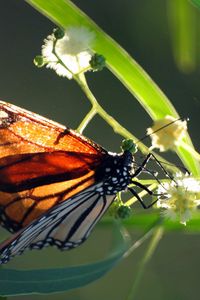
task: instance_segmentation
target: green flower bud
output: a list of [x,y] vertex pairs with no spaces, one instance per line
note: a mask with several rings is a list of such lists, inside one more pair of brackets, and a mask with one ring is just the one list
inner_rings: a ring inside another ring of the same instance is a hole
[[89,63],[90,63],[90,65],[94,72],[95,71],[100,71],[104,68],[106,63],[105,64],[105,60],[104,56],[99,54],[95,53],[92,57]]
[[39,68],[43,67],[45,64],[45,62],[43,56],[39,55],[37,55],[34,59],[33,61],[35,65]]
[[122,219],[126,219],[126,218],[130,217],[131,213],[131,209],[130,207],[125,205],[121,205],[118,209],[117,212],[117,216]]
[[133,141],[132,139],[126,139],[122,141],[122,143],[121,147],[123,151],[129,151],[134,154],[135,153],[137,152],[137,146]]
[[53,31],[53,33],[56,39],[59,40],[57,39],[62,39],[64,37],[65,33],[63,29],[59,28],[55,28]]

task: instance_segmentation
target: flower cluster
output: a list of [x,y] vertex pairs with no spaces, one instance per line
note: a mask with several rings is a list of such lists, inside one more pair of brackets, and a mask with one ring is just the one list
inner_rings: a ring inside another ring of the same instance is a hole
[[90,67],[89,61],[91,60],[92,54],[91,48],[94,37],[94,33],[90,31],[84,27],[69,27],[65,32],[63,37],[57,40],[54,33],[46,38],[42,47],[42,55],[47,62],[47,67],[55,70],[57,74],[61,76],[68,77],[68,80],[72,78],[74,74],[80,73],[81,71]]
[[180,142],[183,138],[186,133],[187,129],[187,125],[186,121],[184,121],[178,120],[171,116],[166,116],[165,118],[161,119],[155,121],[153,126],[152,127],[147,129],[147,134],[151,136],[152,141],[152,145],[151,149],[158,148],[161,152],[169,149],[173,149],[174,147],[179,145]]
[[192,212],[200,205],[200,181],[188,175],[184,176],[181,174],[176,174],[174,181],[166,182],[159,186],[157,193],[161,195],[157,202],[157,207],[163,209],[163,214],[167,217],[174,220],[179,220],[182,224],[186,225],[186,222],[191,219]]
[[64,31],[60,29],[55,29],[52,34],[47,37],[44,41],[44,45],[42,47],[42,55],[38,56],[34,59],[35,64],[39,67],[45,66],[54,70],[60,76],[67,77],[68,79],[72,79],[74,75],[75,75],[91,70],[95,71],[100,70],[105,66],[105,60],[103,56],[92,51],[95,40],[95,35],[92,31],[85,27],[80,27],[69,27]]

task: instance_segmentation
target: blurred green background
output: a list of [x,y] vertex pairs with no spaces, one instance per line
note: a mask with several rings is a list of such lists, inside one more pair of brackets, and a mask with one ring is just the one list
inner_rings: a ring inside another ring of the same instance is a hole
[[[200,147],[199,128],[200,98],[200,86],[199,82],[200,68],[200,59],[199,46],[200,36],[199,23],[200,12],[186,0],[137,0],[83,1],[73,1],[98,23],[97,24],[123,46],[149,74],[171,100],[181,116],[190,118],[189,130],[197,151]],[[90,108],[89,103],[78,87],[75,82],[60,78],[51,70],[43,69],[37,69],[32,62],[35,55],[39,54],[43,39],[50,33],[55,26],[47,19],[23,1],[11,0],[0,0],[0,34],[1,38],[0,51],[0,98],[4,100],[38,113],[63,124],[76,128]],[[185,300],[197,298],[199,293],[198,281],[200,270],[199,256],[200,248],[199,236],[195,234],[185,234],[177,232],[165,234],[147,268],[139,289],[137,299],[142,300]],[[151,126],[151,121],[149,117],[135,99],[109,71],[105,69],[101,72],[87,74],[90,86],[104,108],[138,137],[144,136],[147,127]],[[40,295],[15,297],[16,300],[39,299],[101,300],[125,300],[133,283],[137,270],[138,263],[143,256],[145,244],[103,278],[81,289],[65,293],[45,296]],[[78,249],[68,252],[61,253],[55,249],[50,249],[30,252],[12,261],[7,267],[18,268],[33,267],[64,266],[88,262],[100,258],[109,248],[110,230],[106,225],[97,227],[87,243]],[[118,151],[121,140],[100,118],[96,117],[86,130],[85,134],[111,151]],[[181,31],[179,27],[183,5],[187,8],[189,14]],[[184,39],[179,41],[182,33],[187,47],[187,39],[189,39],[189,57],[178,62],[185,48]],[[132,235],[135,240],[140,233],[132,230]]]

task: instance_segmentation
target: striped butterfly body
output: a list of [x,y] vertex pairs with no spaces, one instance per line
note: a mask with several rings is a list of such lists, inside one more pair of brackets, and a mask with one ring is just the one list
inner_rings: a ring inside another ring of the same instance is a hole
[[125,190],[138,171],[134,172],[133,164],[134,160],[132,154],[128,151],[118,154],[108,152],[97,144],[68,128],[15,106],[1,101],[0,106],[0,219],[2,226],[15,234],[0,245],[0,263],[5,263],[13,257],[22,253],[27,249],[41,249],[49,245],[56,246],[61,250],[75,248],[86,240],[94,226],[103,215],[113,201],[117,192]]

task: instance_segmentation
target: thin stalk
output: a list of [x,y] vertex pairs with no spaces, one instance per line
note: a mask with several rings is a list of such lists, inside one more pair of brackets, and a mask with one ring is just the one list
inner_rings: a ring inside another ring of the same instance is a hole
[[[74,78],[77,82],[91,103],[93,109],[96,110],[99,115],[111,126],[114,131],[123,137],[128,139],[132,139],[135,143],[137,143],[138,148],[140,148],[141,152],[145,155],[149,153],[149,148],[147,147],[141,142],[130,132],[119,123],[119,122],[106,112],[98,102],[91,91],[88,85],[84,74],[82,72],[81,74],[75,75],[74,74]],[[177,168],[161,157],[161,156],[154,153],[155,157],[160,161],[161,161],[166,164],[166,168],[167,168],[173,172],[177,172]]]
[[[119,134],[125,138],[129,138],[136,142],[137,140],[138,146],[145,155],[149,152],[147,147],[138,141],[136,137],[134,136],[118,122],[111,116],[101,107],[91,91],[87,83],[84,73],[80,73],[78,74],[73,74],[74,79],[78,84],[81,88],[85,95],[86,95],[92,106],[92,108],[90,112],[89,112],[81,123],[78,128],[79,131],[84,129],[87,125],[92,119],[97,112],[113,129],[114,131],[115,132]],[[71,73],[69,69],[56,52],[55,46],[57,41],[55,41],[53,45],[53,49],[52,52],[56,57],[59,63],[64,67]]]
[[[96,113],[97,113],[113,128],[114,132],[118,133],[119,134],[125,138],[129,138],[134,140],[135,141],[137,140],[134,136],[111,116],[101,107],[91,91],[87,83],[84,73],[80,73],[78,74],[73,74],[73,76],[74,80],[78,83],[84,93],[87,97],[91,103],[92,107],[92,114],[88,113],[84,119],[84,124],[83,121],[82,121],[78,128],[80,131],[80,128],[84,127],[85,128],[88,123],[89,123]],[[56,52],[55,46],[57,41],[55,41],[53,45],[53,49],[52,52],[56,57],[59,63],[64,67],[71,73],[69,69]],[[149,152],[147,147],[141,143],[138,143],[138,147],[140,147],[141,151],[146,154]]]
[[[149,153],[149,148],[147,147],[141,142],[130,132],[125,128],[117,121],[103,109],[94,96],[89,87],[86,80],[84,73],[80,73],[78,74],[73,74],[73,79],[77,82],[88,99],[91,102],[92,108],[90,111],[83,120],[79,126],[78,129],[79,132],[83,132],[83,131],[88,124],[97,113],[111,126],[114,131],[123,137],[128,139],[132,139],[137,145],[138,147],[145,156]],[[176,167],[169,164],[169,162],[164,159],[160,156],[154,153],[155,156],[158,160],[163,162],[167,164],[167,168],[173,172],[177,172],[177,168]],[[60,58],[56,52],[55,48],[56,44],[56,40],[53,45],[53,48],[52,52],[56,57],[58,59],[58,63],[59,63],[63,66],[70,72],[71,72],[67,66],[65,64]]]
[[140,263],[138,273],[137,271],[137,276],[134,282],[130,292],[127,298],[127,300],[132,300],[136,299],[137,295],[136,294],[144,272],[146,266],[149,261],[154,253],[163,235],[164,230],[162,226],[160,226],[155,229],[154,227],[154,233],[153,231],[152,237],[144,255],[144,256]]
[[110,115],[102,108],[98,102],[89,88],[85,77],[84,74],[79,74],[75,79],[91,103],[92,107],[96,109],[99,115],[112,127],[115,132],[122,136],[126,138],[132,138],[135,142],[136,140],[136,138],[126,129]]
[[156,220],[157,221],[152,224],[154,225],[151,225],[150,229],[146,232],[131,246],[129,248],[126,252],[123,257],[126,258],[132,254],[132,252],[133,252],[138,248],[148,239],[152,236],[156,229],[157,228],[161,226],[163,222],[163,220],[164,219],[160,218]]
[[[76,130],[80,133],[84,132],[83,131],[92,119],[97,113],[97,109],[96,106],[97,102],[95,98],[93,97],[95,99],[90,99],[91,104],[92,102],[92,107],[91,109],[84,118]],[[56,51],[56,46],[57,40],[55,40],[53,44],[53,48],[52,52],[55,56],[60,64],[65,68],[66,68],[67,71],[73,75],[73,77],[77,83],[81,86],[82,82],[86,81],[85,80],[84,72],[82,73],[77,74],[73,74],[71,71],[59,56]]]
[[92,108],[87,114],[81,122],[77,129],[78,132],[81,133],[82,133],[89,123],[97,113],[97,111],[95,107],[92,107]]
[[53,47],[52,52],[54,54],[58,61],[57,62],[63,66],[65,68],[66,68],[67,71],[73,75],[72,71],[71,71],[59,56],[56,51],[56,45],[57,41],[56,39],[53,43]]

